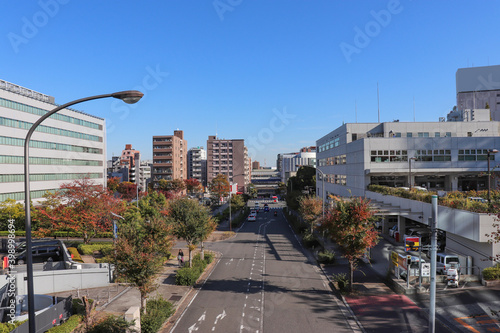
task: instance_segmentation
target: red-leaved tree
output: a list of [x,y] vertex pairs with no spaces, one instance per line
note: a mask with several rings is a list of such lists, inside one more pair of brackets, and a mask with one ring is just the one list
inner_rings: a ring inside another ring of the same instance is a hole
[[374,211],[369,207],[369,201],[358,197],[353,197],[345,200],[336,198],[337,202],[335,206],[329,209],[326,213],[320,229],[324,230],[336,243],[341,249],[345,258],[349,261],[349,291],[352,291],[353,279],[353,274],[356,268],[356,262],[365,255],[366,251],[376,245],[378,240],[378,233],[375,227]]
[[95,237],[98,233],[111,231],[113,217],[111,213],[121,214],[125,207],[123,201],[115,198],[112,193],[88,178],[82,178],[69,183],[61,184],[60,190],[47,196],[47,202],[36,210],[36,216],[39,222],[39,229],[33,233],[39,236],[45,236],[49,234],[53,231],[72,231],[80,234],[83,239],[84,243],[89,243],[91,238]]

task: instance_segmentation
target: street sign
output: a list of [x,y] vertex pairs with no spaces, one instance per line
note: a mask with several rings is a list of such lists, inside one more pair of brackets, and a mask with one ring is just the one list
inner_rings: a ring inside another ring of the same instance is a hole
[[430,277],[430,270],[431,264],[429,263],[422,263],[421,265],[422,277]]
[[420,237],[406,237],[405,240],[405,250],[406,252],[411,251],[417,251],[419,250],[420,242]]
[[392,251],[391,254],[391,260],[395,267],[396,266],[397,268],[398,264],[398,254],[396,252]]

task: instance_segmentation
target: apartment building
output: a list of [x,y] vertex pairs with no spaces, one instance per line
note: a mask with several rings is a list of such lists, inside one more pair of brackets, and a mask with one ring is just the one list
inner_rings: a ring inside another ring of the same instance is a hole
[[[105,186],[105,174],[106,164],[105,153],[106,145],[105,120],[73,109],[64,109],[53,115],[42,123],[33,134],[30,143],[30,177],[31,197],[34,202],[39,201],[45,192],[59,189],[60,185],[84,177],[88,177],[98,184]],[[2,80],[0,82],[0,202],[9,198],[18,201],[24,201],[24,141],[30,127],[42,116],[57,107],[54,97]]]
[[181,179],[187,179],[187,141],[184,139],[183,130],[175,130],[173,135],[159,136],[153,136],[153,165],[151,173],[153,186],[157,186],[158,182],[162,179],[168,180]]
[[206,150],[202,147],[194,147],[189,150],[187,155],[188,169],[188,179],[197,179],[205,188],[207,185],[207,177],[206,173],[207,161],[207,154]]
[[251,173],[250,168],[250,161],[248,157],[247,147],[244,144],[244,139],[238,139],[229,140],[225,139],[220,139],[215,136],[209,136],[207,142],[207,183],[210,183],[219,173],[227,176],[230,183],[238,185],[238,192],[245,192],[245,188],[250,182]]
[[133,149],[131,144],[126,144],[125,148],[122,152],[120,159],[120,166],[123,168],[127,168],[129,174],[128,176],[129,182],[136,183],[137,181],[137,175],[140,164],[140,151]]

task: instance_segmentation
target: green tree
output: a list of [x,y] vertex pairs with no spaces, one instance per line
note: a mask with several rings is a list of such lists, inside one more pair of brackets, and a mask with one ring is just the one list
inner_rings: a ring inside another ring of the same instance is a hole
[[192,252],[196,247],[197,244],[205,240],[215,228],[216,224],[207,208],[198,203],[198,201],[186,198],[181,198],[171,202],[170,206],[168,219],[172,228],[173,235],[186,241],[189,252],[189,267],[192,267]]
[[8,220],[12,219],[16,220],[14,222],[15,230],[25,230],[25,214],[24,205],[21,203],[16,203],[16,201],[12,199],[7,199],[0,203],[0,230],[7,230]]
[[139,210],[141,217],[148,219],[155,217],[156,218],[161,218],[161,217],[165,218],[168,214],[168,203],[165,196],[161,193],[156,191],[150,191],[147,195],[142,197],[139,201]]
[[125,220],[118,221],[118,237],[115,247],[115,262],[118,273],[122,276],[126,277],[127,281],[139,289],[141,297],[141,310],[144,314],[147,295],[156,289],[155,277],[160,271],[163,266],[165,260],[170,254],[170,250],[172,246],[171,231],[171,227],[166,224],[164,220],[155,217],[149,218],[142,218],[136,210],[131,209],[124,214]]
[[227,177],[227,176],[222,174],[218,174],[215,178],[213,178],[209,185],[209,189],[211,194],[212,202],[219,204],[221,198],[224,198],[229,195],[230,187]]
[[247,192],[250,198],[256,198],[258,194],[258,192],[254,184],[250,183],[247,187],[248,188]]
[[353,197],[346,200],[336,198],[337,202],[334,208],[328,209],[320,229],[325,231],[337,244],[342,249],[344,257],[349,261],[349,291],[352,291],[353,279],[353,274],[356,268],[357,260],[363,257],[368,249],[374,247],[378,240],[378,233],[375,226],[374,212],[369,206],[369,201],[358,197]]
[[319,197],[304,196],[299,198],[299,211],[304,219],[310,226],[310,233],[313,233],[315,223],[317,222],[322,213],[322,201]]

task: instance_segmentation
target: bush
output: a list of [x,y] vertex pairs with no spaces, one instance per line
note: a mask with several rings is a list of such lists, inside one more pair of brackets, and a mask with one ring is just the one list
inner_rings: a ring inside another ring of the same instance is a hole
[[141,314],[141,333],[154,333],[158,331],[162,326],[165,321],[174,313],[174,309],[172,303],[167,301],[162,298],[148,300],[146,304],[146,314]]
[[320,263],[327,264],[331,264],[335,263],[335,256],[334,252],[327,250],[318,253],[318,260]]
[[73,260],[73,261],[82,263],[84,262],[82,258],[81,257],[80,253],[78,251],[75,247],[69,247],[67,248]]
[[176,279],[176,284],[179,285],[191,286],[194,285],[203,272],[207,265],[213,260],[214,256],[211,252],[205,251],[203,262],[200,257],[200,254],[196,254],[193,258],[192,263],[192,267],[184,267],[180,268],[177,272]]
[[485,280],[496,280],[500,279],[500,268],[498,265],[494,267],[485,268],[482,273],[484,281]]
[[338,287],[341,292],[346,291],[349,284],[349,280],[348,277],[346,273],[338,273],[340,274],[332,275],[332,281],[337,284]]
[[115,316],[109,315],[103,319],[98,322],[91,328],[86,333],[125,333],[129,332],[129,327],[133,325],[133,322],[128,322],[122,317]]
[[11,332],[15,328],[23,324],[26,320],[21,322],[17,322],[17,321],[12,324],[7,322],[8,323],[0,323],[0,333],[6,333]]
[[313,234],[309,233],[306,233],[302,239],[302,241],[303,245],[307,248],[312,248],[312,249],[316,248],[321,247],[321,245],[317,239]]
[[70,317],[67,321],[60,325],[52,328],[47,331],[47,333],[70,333],[74,331],[80,324],[82,320],[82,316],[80,315],[75,314]]
[[78,245],[78,251],[83,254],[86,255],[93,255],[94,253],[95,252],[100,251],[104,257],[113,253],[113,244],[108,242],[105,243],[101,242],[95,242],[97,243],[87,244],[83,244],[83,243]]

